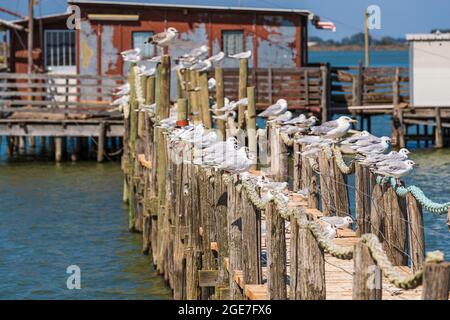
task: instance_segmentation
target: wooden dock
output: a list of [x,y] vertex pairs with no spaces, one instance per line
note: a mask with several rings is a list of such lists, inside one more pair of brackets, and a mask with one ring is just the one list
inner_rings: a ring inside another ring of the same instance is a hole
[[[67,159],[73,160],[82,158],[81,154],[88,154],[96,153],[97,160],[101,162],[112,154],[120,153],[120,140],[124,134],[123,117],[121,112],[111,111],[112,89],[123,81],[122,77],[108,76],[101,77],[97,76],[64,75],[56,74],[26,74],[0,73],[0,137],[6,137],[8,146],[7,150],[9,155],[20,152],[31,154],[37,149],[36,139],[39,139],[41,146],[54,151],[54,157],[57,162]],[[66,145],[71,145],[72,151],[67,151]]]
[[[312,300],[335,299],[405,299],[448,299],[450,266],[437,251],[426,255],[422,211],[422,207],[446,215],[449,204],[436,204],[429,199],[424,201],[411,189],[397,186],[392,182],[382,183],[365,167],[356,162],[349,163],[336,148],[322,151],[317,158],[310,159],[293,152],[293,166],[288,166],[288,153],[301,150],[307,146],[282,135],[276,125],[269,129],[270,164],[261,170],[274,181],[286,181],[291,176],[293,184],[289,187],[288,198],[277,192],[271,200],[263,201],[261,194],[265,191],[254,182],[263,172],[255,170],[245,177],[223,171],[202,167],[182,160],[192,159],[191,149],[170,141],[164,129],[157,126],[159,120],[169,117],[170,58],[165,55],[158,67],[158,76],[137,78],[134,67],[128,79],[133,90],[139,88],[129,101],[130,113],[125,122],[124,151],[122,162],[124,174],[124,200],[129,206],[129,229],[143,235],[143,253],[151,254],[157,272],[164,276],[171,288],[175,299],[289,299]],[[202,123],[207,127],[211,126],[209,104],[202,102],[201,96],[210,96],[205,85],[196,93],[178,85],[178,118],[180,125],[185,124],[187,116],[186,105],[190,105],[194,123]],[[323,216],[349,216],[353,211],[357,229],[341,229],[333,240],[323,236],[319,218]],[[158,96],[156,114],[152,115],[136,111],[140,100],[150,104],[155,101]],[[219,67],[215,72],[217,81],[216,98],[223,99],[222,72]],[[255,108],[253,89],[248,88],[249,108]],[[356,208],[350,208],[349,192],[355,192]],[[348,175],[355,175],[355,187],[347,185]],[[247,81],[244,71],[239,78],[239,86],[244,86]],[[249,148],[256,148],[250,142],[253,138],[249,137]],[[244,118],[250,129],[250,118]],[[296,192],[307,188],[306,194]],[[189,77],[203,77],[201,73]]]

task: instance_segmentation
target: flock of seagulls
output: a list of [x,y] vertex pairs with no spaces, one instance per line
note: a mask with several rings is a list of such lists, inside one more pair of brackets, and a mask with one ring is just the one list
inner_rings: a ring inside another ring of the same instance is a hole
[[[366,131],[348,136],[349,130],[356,121],[350,117],[344,116],[317,125],[318,120],[315,116],[295,115],[288,109],[288,102],[284,99],[280,99],[257,115],[279,128],[281,132],[293,137],[295,141],[304,145],[301,154],[308,158],[315,158],[324,147],[336,146],[345,154],[354,154],[354,160],[368,166],[376,174],[397,179],[412,172],[415,163],[408,159],[409,150],[391,151],[390,137],[377,137]],[[286,195],[287,191],[287,183],[270,182],[264,175],[256,178],[249,175],[248,171],[256,162],[256,154],[252,154],[246,146],[240,144],[233,135],[223,142],[215,130],[208,130],[201,124],[190,124],[184,127],[177,127],[175,106],[171,109],[169,118],[160,120],[157,126],[165,128],[172,148],[187,151],[184,161],[189,163],[236,173],[255,181],[262,191],[262,199],[269,200],[276,194]],[[226,56],[223,51],[209,57],[210,47],[203,45],[189,51],[176,59],[175,71],[182,72],[189,70],[205,72],[225,59],[249,59],[252,54],[251,50]],[[218,107],[211,97],[210,111],[213,119],[233,124],[235,120],[239,106],[247,106],[249,101],[245,98],[234,102],[225,97],[223,107]],[[138,64],[138,75],[150,76],[156,72],[156,64],[161,61],[161,55],[143,60],[139,47],[121,53],[124,60]],[[334,238],[337,234],[337,229],[349,227],[353,222],[352,217],[334,217],[322,217],[320,221],[325,237]],[[162,48],[166,48],[177,40],[179,32],[172,27],[149,38],[147,42]],[[118,98],[111,103],[122,108],[129,102],[130,92],[130,85],[127,83],[115,89],[114,93]],[[147,112],[151,117],[155,115],[156,104],[139,106],[138,112]],[[214,90],[217,81],[211,77],[208,81],[208,90]],[[143,61],[154,63],[152,68],[140,63]],[[199,87],[187,90],[199,91]]]

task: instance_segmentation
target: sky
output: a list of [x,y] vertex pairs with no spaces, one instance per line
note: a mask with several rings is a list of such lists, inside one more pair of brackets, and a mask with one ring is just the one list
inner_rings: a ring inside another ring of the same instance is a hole
[[[330,20],[334,22],[337,28],[336,32],[310,29],[310,36],[319,36],[325,39],[339,40],[355,33],[363,31],[364,11],[369,5],[378,5],[381,10],[381,30],[371,30],[371,35],[376,38],[387,36],[403,38],[406,33],[426,33],[433,29],[450,29],[450,1],[446,0],[374,0],[370,1],[364,0],[236,0],[157,0],[153,1],[145,0],[121,0],[121,2],[149,2],[206,5],[235,6],[279,8],[293,8],[310,10],[322,18],[320,20]],[[40,0],[35,9],[36,15],[65,12],[67,6],[65,0]],[[0,0],[0,6],[27,15],[27,6],[28,0]],[[15,17],[13,17],[0,13],[0,18],[11,20]]]

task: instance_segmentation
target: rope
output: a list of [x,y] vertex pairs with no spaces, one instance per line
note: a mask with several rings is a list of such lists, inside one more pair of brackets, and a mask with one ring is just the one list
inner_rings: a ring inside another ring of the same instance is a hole
[[387,180],[377,176],[377,183],[381,184],[389,182],[395,190],[398,196],[405,197],[410,192],[414,197],[421,205],[424,208],[428,211],[435,214],[442,215],[447,213],[450,207],[450,202],[440,204],[435,202],[428,198],[420,188],[414,185],[406,187],[398,185],[397,184],[394,178],[390,177]]
[[352,161],[349,166],[346,164],[344,160],[341,151],[338,149],[340,148],[333,147],[333,154],[335,158],[336,164],[341,172],[344,174],[349,175],[354,173],[355,169],[355,162]]
[[[417,287],[421,284],[422,280],[423,272],[423,268],[419,270],[409,277],[406,277],[398,272],[393,266],[386,255],[378,238],[373,234],[366,234],[361,237],[361,241],[367,245],[371,253],[372,257],[375,261],[382,271],[384,276],[393,284],[398,287],[404,289],[413,289]],[[426,262],[442,262],[444,257],[442,252],[438,251],[427,253]]]

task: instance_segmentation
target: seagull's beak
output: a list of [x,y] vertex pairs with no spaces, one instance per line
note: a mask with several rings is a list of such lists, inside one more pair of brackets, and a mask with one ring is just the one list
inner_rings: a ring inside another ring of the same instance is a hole
[[353,123],[357,123],[357,120],[355,119],[351,119],[350,122]]

